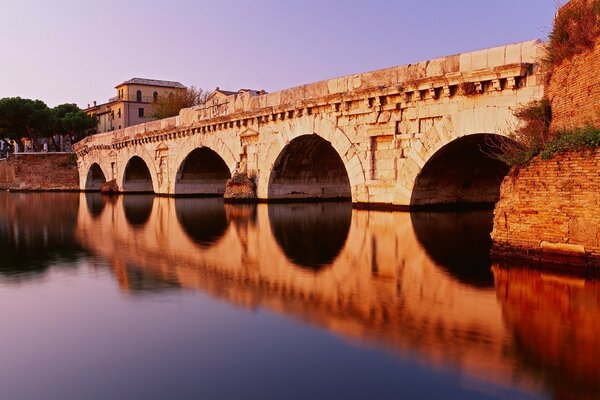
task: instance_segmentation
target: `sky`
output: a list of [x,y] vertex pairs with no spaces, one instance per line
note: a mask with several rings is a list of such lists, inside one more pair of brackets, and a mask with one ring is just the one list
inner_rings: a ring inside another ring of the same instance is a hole
[[0,0],[0,98],[18,96],[43,100],[50,106],[73,102],[83,107],[95,100],[101,103],[116,95],[115,85],[134,77],[172,80],[211,91],[217,86],[228,91],[243,88],[264,89],[270,92],[321,80],[516,42],[547,37],[558,2],[554,0],[301,0],[175,0],[165,1],[143,0]]

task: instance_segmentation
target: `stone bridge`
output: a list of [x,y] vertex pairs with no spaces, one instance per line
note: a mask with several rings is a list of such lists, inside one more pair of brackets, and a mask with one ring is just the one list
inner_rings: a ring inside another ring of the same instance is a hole
[[152,192],[163,195],[216,195],[224,193],[227,180],[236,172],[245,172],[256,182],[257,198],[264,200],[286,200],[316,198],[347,198],[356,203],[374,203],[404,206],[421,206],[450,203],[487,203],[497,201],[500,181],[508,170],[505,165],[484,155],[481,150],[494,135],[506,135],[516,126],[513,109],[542,97],[543,88],[536,60],[541,48],[540,41],[530,41],[318,82],[259,96],[247,92],[227,97],[220,103],[183,109],[178,116],[89,137],[75,145],[82,190],[98,190],[105,181],[115,179],[121,192]]

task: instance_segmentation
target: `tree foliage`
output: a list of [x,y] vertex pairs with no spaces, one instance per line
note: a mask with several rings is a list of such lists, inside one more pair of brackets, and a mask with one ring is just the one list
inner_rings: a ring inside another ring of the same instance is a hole
[[192,86],[185,90],[171,93],[165,96],[159,96],[152,105],[152,108],[150,116],[153,118],[158,119],[166,118],[178,115],[181,109],[198,105],[203,103],[207,97],[207,93],[203,89]]
[[53,130],[54,134],[69,135],[71,142],[75,142],[92,133],[94,133],[97,123],[97,117],[93,116],[90,116],[80,109],[77,105],[66,103],[57,106],[52,109],[53,121]]
[[96,118],[89,116],[74,104],[62,104],[51,109],[42,100],[34,100],[17,97],[0,99],[0,138],[18,141],[25,137],[30,139],[34,150],[39,150],[39,138],[51,138],[55,135],[69,135],[72,142],[80,139],[84,136],[92,132],[96,125]]
[[25,99],[18,97],[0,99],[0,136],[14,140],[19,140],[25,135],[30,138],[35,150],[39,149],[38,137],[47,135],[52,124],[52,113],[45,103],[40,100]]

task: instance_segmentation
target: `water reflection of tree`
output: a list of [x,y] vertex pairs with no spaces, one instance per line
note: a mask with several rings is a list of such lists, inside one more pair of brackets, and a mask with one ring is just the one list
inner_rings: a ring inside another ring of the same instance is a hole
[[49,266],[59,261],[63,264],[71,264],[81,257],[82,250],[75,240],[74,234],[79,204],[79,195],[72,193],[0,193],[0,276],[10,277],[12,280],[45,272]]

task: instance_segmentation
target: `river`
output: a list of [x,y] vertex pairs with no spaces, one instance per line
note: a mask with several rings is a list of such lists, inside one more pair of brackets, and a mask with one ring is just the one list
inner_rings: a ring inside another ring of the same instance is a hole
[[170,198],[134,195],[107,198],[97,194],[0,192],[0,399],[259,399],[538,398],[598,398],[600,390],[600,280],[492,263],[489,258],[492,212],[416,213],[357,210],[347,203],[228,205],[218,198]]

